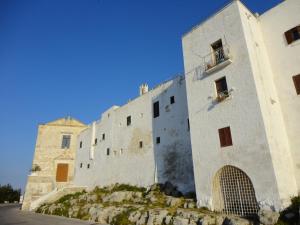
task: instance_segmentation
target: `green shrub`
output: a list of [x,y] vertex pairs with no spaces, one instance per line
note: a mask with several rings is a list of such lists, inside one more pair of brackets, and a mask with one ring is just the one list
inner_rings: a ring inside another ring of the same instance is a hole
[[[280,217],[278,223],[277,221],[276,225],[299,225],[300,217],[299,213],[300,205],[300,196],[296,196],[291,199],[291,205],[280,213]],[[288,214],[293,214],[294,216],[290,218],[287,218],[286,215]]]
[[141,192],[145,192],[146,190],[146,188],[142,187],[130,186],[132,185],[124,184],[117,184],[112,188],[111,192],[122,191],[126,191]]
[[131,209],[128,210],[123,212],[114,217],[112,221],[111,225],[129,225],[134,224],[128,219],[130,214],[133,210]]
[[291,199],[292,205],[291,203],[291,208],[294,210],[299,210],[300,206],[300,196],[296,196],[298,197],[294,197]]

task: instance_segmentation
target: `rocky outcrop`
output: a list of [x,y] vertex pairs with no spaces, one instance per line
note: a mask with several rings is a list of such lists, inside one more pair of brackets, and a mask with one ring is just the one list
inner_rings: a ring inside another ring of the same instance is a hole
[[70,195],[65,196],[53,203],[46,204],[40,207],[37,212],[41,213],[64,216],[97,222],[101,224],[123,225],[202,225],[249,225],[253,223],[248,220],[233,216],[229,217],[206,210],[196,208],[195,200],[190,198],[185,197],[170,183],[163,184],[156,184],[146,189],[134,187],[127,185],[115,185],[104,188],[96,188],[90,192],[80,192]]
[[260,223],[264,225],[272,225],[276,224],[280,215],[279,213],[269,210],[261,209],[258,213]]

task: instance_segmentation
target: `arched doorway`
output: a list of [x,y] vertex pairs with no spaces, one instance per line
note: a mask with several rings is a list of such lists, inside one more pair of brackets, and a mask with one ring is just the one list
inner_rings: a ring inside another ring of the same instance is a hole
[[215,176],[213,186],[213,202],[215,210],[229,214],[234,214],[238,215],[245,216],[253,215],[257,213],[259,209],[254,190],[252,183],[249,177],[241,170],[235,167],[231,166],[225,166],[219,170]]

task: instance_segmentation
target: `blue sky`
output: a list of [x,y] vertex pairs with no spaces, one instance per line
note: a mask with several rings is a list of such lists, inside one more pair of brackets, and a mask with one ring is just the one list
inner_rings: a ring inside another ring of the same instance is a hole
[[[31,166],[38,124],[46,122],[69,115],[87,123],[99,118],[101,113],[112,105],[121,105],[138,94],[138,86],[146,81],[151,87],[183,71],[183,64],[181,44],[181,36],[195,25],[222,7],[229,1],[225,0],[45,0],[0,0],[0,154],[0,184],[10,183],[15,187],[24,188],[27,175]],[[260,13],[282,1],[279,0],[245,0],[244,2],[252,11]]]

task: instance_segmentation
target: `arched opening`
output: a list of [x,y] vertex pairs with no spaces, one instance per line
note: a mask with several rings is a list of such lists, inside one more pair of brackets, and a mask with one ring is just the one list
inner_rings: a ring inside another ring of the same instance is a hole
[[223,212],[227,214],[234,214],[244,216],[248,216],[257,214],[259,207],[256,198],[254,189],[251,181],[249,177],[241,170],[235,167],[231,166],[225,166],[219,170],[215,176],[213,186],[213,204],[216,211]]

